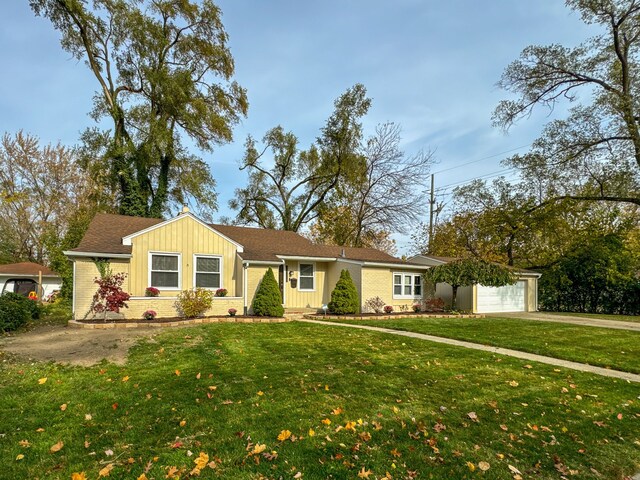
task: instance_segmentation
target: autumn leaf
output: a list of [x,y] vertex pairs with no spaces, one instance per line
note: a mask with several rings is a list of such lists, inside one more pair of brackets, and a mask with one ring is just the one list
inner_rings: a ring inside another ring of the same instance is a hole
[[122,382],[128,382],[128,381],[130,377],[129,376],[125,376],[122,378]]
[[62,411],[66,411],[68,405],[65,403],[61,405],[60,406],[60,410]]
[[292,432],[288,430],[282,430],[279,435],[278,434],[277,440],[282,442],[285,441],[291,437]]
[[367,442],[371,440],[371,434],[368,432],[363,432],[359,434],[359,438],[365,442]]
[[471,472],[475,471],[475,465],[471,462],[467,461],[466,464],[469,469]]
[[178,476],[179,470],[177,467],[173,466],[169,467],[168,468],[167,474],[165,478],[170,479],[174,479],[179,478]]
[[331,420],[327,418],[325,418],[320,421],[325,425],[327,425],[327,426],[331,424]]
[[490,465],[488,462],[484,461],[480,461],[478,464],[478,468],[482,471],[486,471],[490,469]]
[[99,471],[98,476],[101,477],[105,477],[109,476],[111,471],[113,470],[114,466],[113,464],[109,464]]
[[55,453],[59,451],[63,448],[64,444],[62,441],[58,441],[57,443],[50,447],[50,451],[51,453]]
[[38,380],[38,383],[41,385],[47,382],[48,378],[47,377],[43,377]]
[[199,456],[194,460],[194,462],[198,468],[203,469],[206,467],[209,462],[209,456],[204,452],[200,452]]
[[315,432],[311,427],[308,431],[308,436],[311,437],[315,436]]
[[519,385],[519,383],[517,381],[513,380],[509,382],[509,385],[513,387],[518,387]]
[[27,440],[21,440],[18,442],[21,447],[23,447],[27,448],[31,446],[30,442]]
[[390,452],[393,457],[399,458],[401,455],[401,453],[395,448],[390,451]]
[[478,421],[478,418],[476,412],[472,412],[474,411],[467,413],[467,417],[473,421],[476,422]]
[[367,469],[366,471],[364,466],[358,473],[358,477],[361,478],[368,479],[369,477],[372,473],[372,471]]
[[20,460],[24,459],[24,455],[22,454],[18,454],[16,457],[16,461],[20,461]]
[[137,479],[138,480],[148,480],[148,478],[145,473],[141,474]]
[[174,373],[175,373],[176,376],[180,376],[181,374],[180,370],[176,369]]
[[355,429],[356,423],[352,421],[348,421],[345,425],[345,430],[350,430],[354,432],[355,432]]
[[256,444],[250,453],[250,455],[256,455],[262,453],[266,448],[266,444]]
[[200,372],[196,375],[196,379],[200,380],[199,379],[201,378],[201,374]]
[[264,394],[264,392],[260,391],[258,391],[257,394],[259,396],[263,396]]
[[84,472],[73,472],[71,476],[71,480],[87,480]]
[[333,409],[331,413],[334,415],[338,415],[342,413],[343,413],[344,410],[340,407]]
[[179,427],[184,427],[186,424],[187,423],[186,420],[182,420],[183,421],[180,421],[179,425],[181,426]]

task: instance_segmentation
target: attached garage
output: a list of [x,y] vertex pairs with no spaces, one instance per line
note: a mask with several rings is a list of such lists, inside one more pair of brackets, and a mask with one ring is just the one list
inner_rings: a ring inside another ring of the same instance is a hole
[[527,311],[527,280],[520,280],[514,284],[501,287],[489,287],[481,285],[477,285],[476,290],[476,313],[502,312],[522,312]]
[[[518,280],[515,284],[501,287],[491,287],[480,285],[476,285],[458,288],[456,305],[458,309],[478,313],[521,312],[532,312],[538,310],[538,297],[537,293],[539,273],[525,270],[518,270]],[[435,267],[458,259],[451,257],[442,257],[419,255],[408,259],[412,262]],[[443,299],[447,305],[451,305],[452,289],[450,285],[443,283],[436,285],[435,295]]]

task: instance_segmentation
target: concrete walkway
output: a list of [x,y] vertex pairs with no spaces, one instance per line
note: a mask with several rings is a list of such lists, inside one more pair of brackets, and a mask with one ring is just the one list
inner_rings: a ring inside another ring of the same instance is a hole
[[424,334],[390,329],[365,325],[351,324],[304,319],[300,319],[297,321],[316,324],[345,327],[391,334],[406,337],[430,341],[443,344],[483,351],[522,359],[575,370],[584,372],[593,373],[604,376],[640,383],[640,375],[626,372],[599,367],[581,363],[575,362],[509,349],[484,345],[480,344]]
[[615,329],[634,331],[640,332],[640,322],[636,322],[638,323],[613,320],[609,320],[576,316],[551,314],[540,312],[519,312],[515,313],[505,313],[485,314],[488,316],[541,321],[559,323],[565,323],[586,326]]

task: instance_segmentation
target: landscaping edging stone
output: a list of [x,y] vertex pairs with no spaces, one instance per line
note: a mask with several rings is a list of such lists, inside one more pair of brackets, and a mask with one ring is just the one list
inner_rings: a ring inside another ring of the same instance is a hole
[[400,320],[422,318],[485,318],[485,314],[460,314],[456,315],[450,314],[428,314],[401,315],[339,315],[307,314],[303,315],[303,318],[314,320]]
[[292,321],[288,318],[252,317],[245,318],[243,317],[223,317],[219,318],[200,318],[168,322],[156,322],[152,321],[146,322],[92,323],[71,320],[67,321],[70,328],[89,329],[116,329],[147,328],[149,327],[156,328],[177,327],[191,325],[215,323],[282,323]]

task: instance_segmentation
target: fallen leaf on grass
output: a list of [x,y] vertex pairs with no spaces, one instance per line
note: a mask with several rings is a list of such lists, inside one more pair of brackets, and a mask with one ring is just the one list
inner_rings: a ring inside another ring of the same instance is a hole
[[181,374],[180,370],[176,369],[174,372],[176,376],[180,376]]
[[262,453],[266,448],[266,444],[256,444],[253,448],[250,453],[250,455],[256,455]]
[[48,378],[47,377],[43,377],[38,380],[38,383],[41,385],[47,382]]
[[65,403],[61,405],[60,406],[60,410],[62,411],[66,411],[68,405]]
[[31,446],[30,442],[27,440],[21,440],[18,442],[21,447],[23,447],[27,448]]
[[113,470],[114,466],[113,464],[109,464],[99,471],[98,476],[101,477],[105,477],[109,476],[111,471]]
[[283,442],[281,441],[285,441],[291,437],[292,432],[288,430],[282,430],[278,436],[277,435],[277,440]]
[[51,453],[55,453],[59,451],[64,447],[64,443],[62,441],[58,441],[57,443],[50,447],[50,451]]
[[181,426],[179,427],[184,427],[186,424],[187,423],[186,420],[182,420],[183,421],[180,421],[179,425]]
[[372,473],[372,471],[367,469],[366,471],[364,466],[362,468],[358,473],[358,477],[368,479],[369,477]]
[[327,418],[325,418],[320,421],[325,425],[327,425],[327,426],[331,424],[331,420]]
[[519,385],[519,383],[517,381],[513,380],[509,382],[509,385],[513,387],[518,387]]
[[24,459],[24,455],[22,454],[18,454],[16,457],[16,461],[20,461],[20,460]]
[[467,414],[468,418],[469,418],[475,422],[479,421],[478,420],[478,418],[476,412],[470,412]]
[[488,462],[484,461],[480,461],[478,464],[478,468],[482,471],[486,471],[490,469],[490,465]]
[[84,472],[73,472],[71,476],[71,480],[87,480]]
[[311,437],[315,436],[315,432],[311,427],[308,431],[308,436]]

